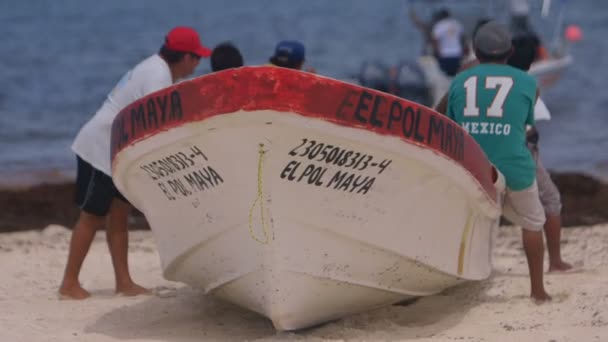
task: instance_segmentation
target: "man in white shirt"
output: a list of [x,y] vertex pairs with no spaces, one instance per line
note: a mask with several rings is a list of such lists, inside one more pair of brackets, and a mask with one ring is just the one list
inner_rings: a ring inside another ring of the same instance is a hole
[[111,177],[110,144],[112,123],[116,115],[125,107],[136,100],[158,90],[168,87],[180,79],[191,75],[199,63],[201,57],[209,58],[211,51],[202,45],[198,34],[194,29],[187,27],[176,27],[169,32],[159,52],[145,59],[124,75],[107,97],[104,103],[91,120],[84,125],[78,134],[72,146],[77,158],[76,202],[81,210],[80,215],[72,233],[67,264],[59,292],[62,297],[73,299],[84,299],[91,295],[81,286],[78,279],[82,264],[87,254],[97,229],[106,225],[107,238],[116,278],[116,293],[131,296],[145,293],[149,291],[135,283],[130,276],[127,259],[128,245],[128,217],[131,206],[115,187]]
[[432,31],[432,41],[435,53],[441,70],[449,76],[454,76],[460,68],[461,61],[463,57],[467,52],[467,48],[464,37],[464,30],[462,24],[457,20],[451,16],[450,12],[446,9],[442,9],[437,14],[438,21],[434,25]]

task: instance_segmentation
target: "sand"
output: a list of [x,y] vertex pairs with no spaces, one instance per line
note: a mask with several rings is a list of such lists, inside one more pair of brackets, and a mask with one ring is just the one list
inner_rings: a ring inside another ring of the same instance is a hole
[[527,296],[529,289],[526,264],[520,240],[520,230],[515,227],[500,227],[494,255],[495,271],[490,279],[453,288],[439,295],[423,298],[408,306],[392,306],[356,315],[312,329],[295,333],[276,332],[269,321],[258,315],[205,295],[201,291],[162,279],[155,243],[151,231],[134,231],[131,235],[130,263],[135,280],[155,290],[153,295],[133,298],[114,296],[113,274],[103,231],[99,232],[85,263],[81,280],[94,296],[84,301],[59,300],[56,291],[64,268],[70,231],[61,226],[52,225],[43,230],[0,234],[0,341],[236,341],[245,340],[268,341],[299,340],[322,341],[359,340],[372,341],[514,341],[522,342],[577,341],[608,341],[608,224],[564,229],[563,248],[565,259],[576,264],[579,271],[566,274],[550,274],[546,276],[547,290],[554,296],[551,303],[536,306]]

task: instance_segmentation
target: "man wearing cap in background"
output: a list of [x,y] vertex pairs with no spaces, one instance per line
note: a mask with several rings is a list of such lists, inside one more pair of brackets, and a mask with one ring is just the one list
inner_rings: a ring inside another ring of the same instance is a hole
[[479,28],[474,38],[474,50],[480,64],[460,73],[454,78],[447,96],[447,116],[463,126],[482,148],[491,162],[504,176],[506,183],[506,190],[502,201],[503,214],[509,221],[522,227],[522,239],[530,273],[531,287],[531,297],[540,302],[551,299],[545,290],[543,280],[543,268],[544,246],[542,231],[545,220],[544,210],[540,201],[536,179],[536,166],[531,154],[526,145],[526,125],[534,125],[534,107],[538,93],[536,80],[525,72],[505,64],[512,52],[511,36],[505,28],[491,20]]
[[[270,64],[275,66],[299,70],[302,70],[305,60],[305,48],[303,44],[297,41],[281,41],[276,46],[274,55],[269,59]],[[314,73],[316,71],[312,68],[308,68],[306,71]]]
[[215,72],[233,68],[243,67],[244,63],[243,58],[238,48],[230,42],[224,42],[217,45],[213,50],[210,57],[210,62],[212,71]]
[[115,187],[111,177],[110,145],[112,121],[122,109],[136,100],[156,91],[170,86],[179,80],[192,74],[199,63],[201,57],[209,57],[211,51],[202,45],[198,34],[194,29],[187,27],[176,27],[169,32],[159,52],[145,59],[124,75],[109,94],[101,107],[92,118],[82,127],[72,146],[77,158],[76,202],[81,210],[78,220],[72,232],[67,263],[59,292],[63,298],[84,299],[91,295],[79,284],[79,274],[97,229],[105,226],[108,243],[116,278],[116,293],[131,296],[145,293],[149,291],[135,283],[131,278],[128,266],[128,218],[131,206]]

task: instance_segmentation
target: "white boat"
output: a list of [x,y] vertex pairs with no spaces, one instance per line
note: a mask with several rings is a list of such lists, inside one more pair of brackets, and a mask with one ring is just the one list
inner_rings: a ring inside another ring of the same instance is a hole
[[183,282],[268,317],[279,330],[300,329],[416,296],[432,295],[462,282],[484,280],[490,275],[491,233],[501,214],[497,201],[503,182],[493,183],[493,168],[472,138],[448,119],[420,105],[384,93],[301,71],[269,67],[243,67],[203,76],[154,93],[128,106],[114,120],[112,136],[113,177],[117,187],[147,218],[157,242],[164,278]]
[[530,68],[529,73],[537,79],[539,87],[543,91],[549,88],[557,82],[572,63],[573,59],[571,55],[563,55],[565,56],[553,57],[537,61],[532,64]]

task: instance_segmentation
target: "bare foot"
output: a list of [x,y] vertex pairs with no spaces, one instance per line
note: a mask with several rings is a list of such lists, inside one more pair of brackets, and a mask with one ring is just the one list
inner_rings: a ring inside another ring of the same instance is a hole
[[548,272],[565,272],[570,270],[574,267],[570,264],[560,260],[559,262],[550,263],[549,269]]
[[90,293],[83,288],[81,286],[79,283],[71,284],[62,283],[59,289],[60,299],[64,299],[81,300],[90,297]]
[[545,302],[551,301],[551,297],[543,290],[539,292],[532,292],[531,295],[532,298],[536,304],[541,304]]
[[128,296],[147,295],[151,293],[151,291],[135,283],[132,283],[127,285],[121,286],[117,286],[116,290],[116,294],[122,295],[124,296]]

